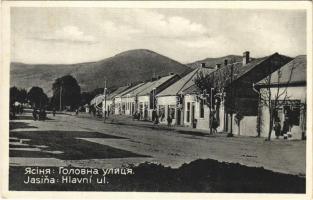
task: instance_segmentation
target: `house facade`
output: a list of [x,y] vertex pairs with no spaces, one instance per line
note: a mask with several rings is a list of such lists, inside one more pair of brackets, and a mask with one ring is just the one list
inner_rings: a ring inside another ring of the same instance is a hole
[[[298,56],[294,59],[259,82],[256,86],[260,93],[259,112],[260,136],[264,137],[268,137],[270,130],[271,119],[270,112],[270,107],[273,110],[272,119],[273,126],[279,122],[282,131],[281,134],[288,133],[288,137],[291,139],[304,139],[306,136],[306,97],[307,93],[306,80],[306,56]],[[271,138],[276,138],[274,128],[271,130]]]
[[107,111],[111,113],[109,114],[115,114],[115,97],[118,95],[131,87],[130,85],[125,85],[127,86],[122,86],[117,89],[111,93],[107,95],[107,98],[103,100],[102,104],[103,108],[103,111]]
[[137,94],[138,98],[138,110],[142,115],[144,120],[152,120],[152,114],[153,110],[157,108],[156,98],[156,94],[157,95],[165,89],[170,86],[174,83],[180,78],[179,76],[174,74],[170,74],[170,75],[164,77],[160,77],[156,80],[148,87],[143,90]]
[[123,92],[119,94],[114,97],[114,114],[118,114],[116,115],[122,114],[126,114],[126,106],[129,111],[128,107],[129,105],[128,103],[128,99],[123,96],[127,94],[128,94],[134,90],[135,90],[145,84],[146,83],[139,83],[129,88]]
[[[215,69],[206,68],[204,65],[196,69],[195,69],[158,94],[156,96],[157,107],[157,111],[159,118],[160,123],[167,124],[167,119],[169,116],[172,120],[172,125],[185,125],[189,126],[190,122],[194,121],[193,118],[191,120],[190,116],[195,116],[197,111],[194,104],[192,102],[191,104],[185,103],[185,97],[183,91],[188,88],[194,85],[194,79],[199,72],[209,73]],[[186,117],[188,114],[188,120]]]
[[125,106],[125,115],[132,115],[136,112],[138,111],[138,99],[137,94],[141,91],[148,87],[152,84],[152,81],[144,83],[135,89],[127,92],[122,95],[121,100]]
[[[182,91],[184,98],[184,125],[190,127],[200,129],[210,130],[211,125],[210,123],[210,119],[211,113],[220,112],[215,114],[217,115],[215,116],[220,116],[223,112],[223,107],[214,111],[206,101],[210,101],[210,98],[204,96],[200,90],[196,85],[192,85],[192,86]],[[217,117],[220,120],[219,123],[223,124],[225,119]],[[218,128],[217,131],[223,131],[222,129]]]
[[249,52],[244,52],[242,62],[230,63],[226,62],[227,64],[209,75],[208,79],[212,81],[212,84],[215,89],[219,90],[219,94],[221,103],[218,106],[214,104],[215,116],[220,124],[218,129],[235,135],[258,136],[257,128],[258,108],[259,95],[252,86],[282,66],[289,62],[291,58],[276,53],[267,57],[255,59],[250,59]]

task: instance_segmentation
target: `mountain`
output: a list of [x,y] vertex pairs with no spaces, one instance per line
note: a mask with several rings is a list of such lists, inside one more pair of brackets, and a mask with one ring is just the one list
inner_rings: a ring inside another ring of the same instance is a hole
[[104,87],[105,80],[107,80],[107,87],[116,87],[135,82],[150,80],[154,74],[157,76],[165,76],[172,72],[177,74],[181,74],[191,70],[189,67],[167,57],[146,49],[138,49],[134,50],[126,51],[109,58],[97,62],[93,62],[67,65],[39,64],[33,65],[29,64],[17,63],[12,62],[10,70],[10,85],[28,89],[34,86],[42,87],[47,94],[52,96],[52,84],[56,78],[66,75],[71,75],[76,78],[83,91],[90,91],[99,88]]
[[186,64],[191,68],[198,68],[196,67],[201,66],[201,63],[205,63],[207,67],[212,68],[213,68],[217,65],[215,64],[221,64],[223,65],[225,59],[227,59],[229,64],[232,60],[232,62],[238,62],[242,61],[242,56],[234,55],[229,55],[227,56],[215,58],[207,58],[202,60],[196,61],[192,63]]

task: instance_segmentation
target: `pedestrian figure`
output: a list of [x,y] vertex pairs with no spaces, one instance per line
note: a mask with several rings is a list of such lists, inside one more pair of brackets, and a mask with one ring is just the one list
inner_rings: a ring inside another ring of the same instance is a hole
[[42,111],[42,120],[45,121],[46,117],[46,112],[44,108]]
[[165,114],[163,112],[161,115],[161,121],[163,121],[165,117]]
[[57,109],[53,108],[53,116],[57,115],[56,114],[56,110]]
[[37,119],[37,112],[35,108],[34,107],[32,114],[33,116],[33,120],[36,121]]
[[170,115],[168,115],[167,119],[168,127],[170,127],[172,123],[172,119]]
[[278,139],[281,134],[281,126],[279,121],[276,121],[274,127],[274,128],[276,139]]
[[217,119],[213,116],[212,122],[212,126],[213,134],[217,133],[218,122]]
[[284,139],[287,139],[287,132],[289,131],[289,127],[288,118],[286,118],[283,124],[282,135],[283,133]]
[[154,123],[157,124],[159,123],[159,117],[157,113],[156,112],[155,119]]
[[75,115],[78,115],[78,109],[75,110]]
[[154,122],[156,117],[156,113],[155,109],[153,109],[152,114],[152,121]]

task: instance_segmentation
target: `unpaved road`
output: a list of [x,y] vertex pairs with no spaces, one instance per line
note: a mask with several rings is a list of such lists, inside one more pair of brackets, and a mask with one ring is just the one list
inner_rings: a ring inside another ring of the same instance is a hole
[[33,121],[28,113],[19,119],[11,121],[12,129],[10,135],[10,166],[60,166],[71,165],[77,167],[95,167],[99,168],[120,167],[123,165],[132,164],[136,165],[143,162],[154,162],[169,166],[176,168],[180,166],[184,163],[188,163],[194,160],[210,158],[222,161],[238,163],[250,166],[264,167],[271,170],[290,174],[305,175],[305,162],[306,158],[305,149],[305,141],[296,141],[274,140],[270,142],[264,141],[264,138],[240,137],[228,138],[224,135],[208,136],[210,135],[196,135],[192,132],[183,132],[154,128],[148,122],[146,127],[143,122],[133,122],[129,119],[129,124],[119,124],[103,123],[103,121],[87,118],[66,115],[48,116],[51,120],[41,121]]

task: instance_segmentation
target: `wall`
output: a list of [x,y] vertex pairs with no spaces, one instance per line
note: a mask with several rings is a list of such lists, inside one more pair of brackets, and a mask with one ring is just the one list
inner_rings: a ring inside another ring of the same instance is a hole
[[131,104],[134,103],[135,103],[135,97],[131,97],[123,96],[121,101],[123,105],[124,103],[125,107],[125,115],[130,115],[132,114],[132,110],[131,106],[132,108]]
[[[210,114],[210,110],[208,106],[204,105],[204,115],[202,119],[200,116],[200,101],[197,101],[196,96],[197,95],[185,95],[184,100],[184,125],[190,127],[194,126],[193,125],[191,120],[191,116],[189,121],[188,123],[187,116],[187,104],[190,103],[191,108],[193,102],[195,106],[195,114],[194,118],[198,121],[197,122],[196,128],[199,129],[209,130],[210,128],[210,123],[209,118]],[[192,113],[192,110],[190,110],[190,117]]]
[[117,114],[121,114],[121,104],[122,100],[121,102],[121,97],[117,97],[114,99],[115,105],[114,113]]
[[[102,102],[102,106],[103,112],[106,110],[109,111],[111,108],[113,104],[113,101],[111,100],[107,100],[106,103],[105,102],[105,101]],[[105,110],[105,104],[106,104],[106,108],[107,107]]]
[[[302,86],[299,87],[288,87],[287,90],[287,94],[290,100],[300,100],[302,104],[306,102],[306,87]],[[269,109],[268,107],[264,105],[265,106],[261,106],[261,125],[262,123],[261,130],[261,137],[268,137],[270,118]],[[302,135],[302,130],[301,125],[306,118],[301,118],[300,116],[300,125],[298,126],[295,125],[291,127],[292,139],[301,139]],[[271,138],[275,138],[275,133],[273,129],[271,133]],[[277,92],[277,88],[271,88],[271,92],[273,93]],[[281,127],[283,127],[283,119],[281,122]],[[261,93],[265,91],[265,89],[261,89]],[[280,99],[282,100],[284,98],[284,94]],[[282,116],[284,117],[284,115],[282,112]],[[283,89],[285,88],[281,88],[281,90]],[[304,114],[302,113],[300,112],[300,114]]]
[[[137,110],[139,113],[140,106],[138,105],[142,104],[143,106],[143,112],[142,119],[149,120],[153,119],[152,118],[152,110],[149,108],[150,104],[150,99],[148,95],[146,96],[139,96],[138,99],[138,103]],[[147,112],[148,110],[147,116],[146,113],[144,111],[145,105],[147,108]]]
[[[165,118],[162,120],[164,121],[160,120],[158,121],[162,124],[167,124],[168,107],[169,106],[176,106],[177,104],[177,99],[176,95],[172,96],[164,96],[158,97],[157,95],[157,110],[159,114],[159,110],[160,106],[164,106],[165,108]],[[172,120],[172,125],[175,125],[176,123],[176,118]],[[175,111],[177,114],[177,109]]]

